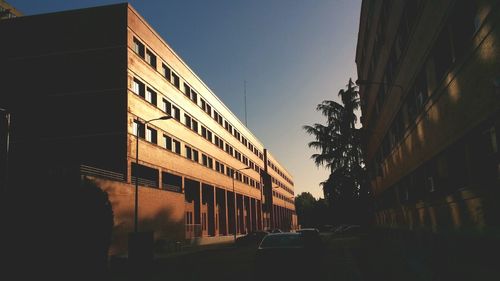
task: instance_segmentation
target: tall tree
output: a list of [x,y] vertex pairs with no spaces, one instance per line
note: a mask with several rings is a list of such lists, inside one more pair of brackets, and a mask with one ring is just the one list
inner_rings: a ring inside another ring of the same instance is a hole
[[361,148],[360,130],[355,127],[357,120],[355,112],[360,106],[359,94],[357,90],[357,86],[350,79],[345,89],[341,89],[338,94],[342,103],[326,100],[316,106],[316,110],[322,113],[326,120],[326,124],[319,124],[307,125],[303,127],[306,132],[314,137],[314,140],[308,143],[308,146],[319,151],[311,156],[317,166],[324,166],[330,170],[330,175],[322,184],[325,197],[331,205],[353,205],[348,203],[360,198],[361,194],[365,192],[364,185],[365,172]]

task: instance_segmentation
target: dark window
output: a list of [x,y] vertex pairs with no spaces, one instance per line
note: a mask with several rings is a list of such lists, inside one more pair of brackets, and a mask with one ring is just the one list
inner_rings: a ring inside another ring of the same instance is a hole
[[186,114],[184,114],[185,118],[185,125],[190,128],[191,128],[192,124],[192,120],[190,116]]
[[134,78],[132,82],[132,91],[136,94],[144,98],[145,96],[145,84],[143,83],[139,80],[135,78]]
[[211,106],[207,104],[206,107],[205,112],[209,115],[211,115],[211,110],[212,112]]
[[172,115],[172,106],[170,102],[163,98],[162,101],[163,103],[162,110],[168,114],[168,115]]
[[184,84],[184,93],[186,97],[190,98],[191,89],[185,82]]
[[193,149],[193,161],[198,162],[199,162],[199,152],[197,150]]
[[186,145],[185,146],[186,158],[191,159],[192,159],[192,151],[191,147],[190,147]]
[[138,185],[150,187],[158,188],[158,184],[159,172],[157,169],[155,169],[142,165],[134,163],[132,163],[131,170],[131,175],[132,183],[135,184],[136,178],[137,176],[138,180]]
[[157,130],[153,129],[154,128],[147,127],[146,132],[146,134],[145,139],[150,142],[156,144],[157,142]]
[[165,147],[167,149],[171,151],[172,151],[172,138],[170,136],[164,135]]
[[453,61],[451,44],[450,39],[449,25],[446,25],[441,32],[434,46],[432,55],[433,57],[435,67],[436,81],[440,82],[444,76],[451,66]]
[[180,142],[178,140],[172,139],[174,150],[175,153],[180,155],[181,153],[181,149]]
[[156,68],[156,57],[150,50],[146,50],[146,56],[145,58],[148,64],[150,64],[155,70]]
[[192,121],[192,125],[191,129],[195,132],[198,133],[198,122],[193,119]]
[[145,56],[145,51],[144,44],[141,43],[138,39],[134,37],[133,42],[134,48],[134,52],[140,56],[140,57],[144,58]]
[[153,90],[148,87],[147,88],[145,95],[145,99],[150,103],[154,105],[157,105],[157,93]]
[[456,5],[453,10],[453,13],[451,17],[451,26],[452,38],[454,50],[454,56],[455,60],[461,58],[470,47],[472,42],[472,38],[475,32],[475,19],[477,11],[476,1],[468,0],[460,0],[456,1]]
[[180,80],[178,75],[172,72],[171,75],[172,73],[172,80],[173,80],[172,82],[177,89],[180,89]]
[[172,105],[172,115],[176,120],[180,122],[180,112],[179,108],[175,107],[177,106]]
[[164,77],[170,82],[171,82],[171,71],[169,67],[162,63],[162,69]]
[[193,90],[191,88],[191,99],[196,105],[197,103],[198,97],[197,93]]
[[204,154],[202,154],[202,165],[209,167],[208,166],[208,156]]
[[182,192],[182,177],[177,175],[172,174],[167,172],[162,172],[162,189],[175,192]]
[[201,127],[201,131],[202,137],[206,138],[207,136],[207,129],[202,125]]
[[145,138],[145,128],[144,124],[136,120],[134,120],[133,128],[133,132],[136,137],[138,132],[139,139],[140,138]]

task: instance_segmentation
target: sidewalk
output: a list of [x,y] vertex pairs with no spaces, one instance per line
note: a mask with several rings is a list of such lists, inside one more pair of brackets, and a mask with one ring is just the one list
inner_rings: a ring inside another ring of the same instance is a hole
[[365,280],[380,280],[439,281],[482,280],[487,281],[500,280],[500,272],[498,268],[498,240],[489,240],[485,237],[474,237],[466,235],[459,236],[455,235],[421,235],[417,233],[386,229],[372,231],[367,235],[362,237],[360,246],[354,253]]

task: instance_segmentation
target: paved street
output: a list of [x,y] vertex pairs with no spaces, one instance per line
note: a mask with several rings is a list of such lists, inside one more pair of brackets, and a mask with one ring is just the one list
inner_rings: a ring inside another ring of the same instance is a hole
[[[262,276],[256,276],[254,269],[254,262],[255,248],[248,247],[242,248],[237,248],[230,246],[208,250],[156,260],[155,264],[150,271],[150,276],[141,275],[141,280],[147,280],[143,278],[149,278],[149,280],[263,280]],[[315,274],[303,272],[301,268],[277,268],[278,271],[286,271],[293,276],[313,275],[321,277],[316,280],[363,280],[360,273],[352,252],[359,244],[359,239],[355,237],[346,237],[340,238],[327,235],[322,236],[325,243],[326,250],[320,264],[318,264]],[[124,266],[121,271],[113,273],[112,280],[126,280],[131,276],[125,272],[130,267]]]

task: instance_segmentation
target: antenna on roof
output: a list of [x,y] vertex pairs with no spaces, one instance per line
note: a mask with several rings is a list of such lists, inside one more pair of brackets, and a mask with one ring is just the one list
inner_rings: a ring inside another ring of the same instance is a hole
[[247,122],[247,111],[246,96],[246,80],[244,80],[244,101],[245,117],[245,126],[248,127]]

